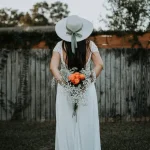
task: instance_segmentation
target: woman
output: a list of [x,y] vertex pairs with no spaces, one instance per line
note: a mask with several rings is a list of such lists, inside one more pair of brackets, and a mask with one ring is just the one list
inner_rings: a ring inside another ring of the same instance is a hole
[[[54,77],[58,82],[57,88],[56,103],[56,125],[55,146],[55,150],[100,150],[101,148],[99,124],[98,106],[97,99],[96,91],[94,83],[94,77],[97,78],[101,72],[103,68],[103,62],[97,47],[93,42],[88,40],[88,38],[93,31],[93,27],[92,23],[87,20],[75,15],[73,15],[59,21],[56,25],[55,28],[57,35],[63,40],[58,42],[53,50],[53,53],[50,64],[50,69]],[[72,116],[73,108],[73,104],[69,102],[70,98],[65,90],[63,85],[67,83],[66,82],[63,77],[63,73],[60,74],[59,65],[61,61],[61,69],[65,70],[69,70],[72,68],[76,67],[79,73],[83,67],[87,71],[92,72],[88,79],[91,81],[89,86],[85,92],[85,99],[88,105],[78,105],[77,114],[77,119]],[[91,59],[94,64],[94,68],[91,69]]]

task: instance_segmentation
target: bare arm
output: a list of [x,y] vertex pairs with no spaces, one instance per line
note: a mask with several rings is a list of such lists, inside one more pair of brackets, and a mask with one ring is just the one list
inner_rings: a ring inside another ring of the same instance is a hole
[[60,73],[58,68],[59,66],[60,60],[60,56],[59,52],[53,52],[52,57],[50,63],[50,70],[55,78],[55,79],[59,81],[60,79],[61,81],[62,77]]
[[98,77],[101,72],[103,68],[103,64],[104,65],[101,57],[99,52],[93,52],[92,55],[92,57],[91,57],[94,64],[94,70],[96,74],[96,77]]

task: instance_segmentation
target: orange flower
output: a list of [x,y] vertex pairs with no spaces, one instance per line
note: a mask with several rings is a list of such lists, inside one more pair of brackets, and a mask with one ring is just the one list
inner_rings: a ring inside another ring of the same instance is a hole
[[85,75],[78,72],[74,72],[76,73],[71,74],[68,76],[68,80],[72,82],[74,84],[78,84],[80,81],[85,79]]
[[74,84],[78,84],[80,81],[80,79],[76,79],[78,78],[74,79]]
[[72,74],[68,76],[69,81],[76,79],[75,78],[74,74]]
[[85,75],[83,74],[81,74],[79,75],[81,80],[84,80],[85,79]]
[[76,74],[74,75],[75,77],[76,78],[80,79],[80,74]]

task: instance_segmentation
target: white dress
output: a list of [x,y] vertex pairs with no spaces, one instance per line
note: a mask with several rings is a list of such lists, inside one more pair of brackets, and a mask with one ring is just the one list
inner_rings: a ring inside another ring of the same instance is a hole
[[[84,106],[83,105],[79,105],[77,111],[77,122],[75,116],[72,117],[73,109],[73,104],[69,102],[68,101],[67,99],[68,97],[63,88],[60,84],[57,84],[56,106],[56,123],[55,146],[55,150],[101,150],[100,132],[100,128],[98,111],[98,107],[97,96],[95,87],[94,83],[92,83],[86,92],[86,98],[88,101],[88,105]],[[65,67],[65,64],[63,60],[62,45],[62,41],[61,41],[56,44],[56,45],[53,51],[56,51],[60,53],[61,57],[61,67]],[[92,53],[93,52],[98,51],[98,49],[94,42],[90,41],[90,45]],[[91,54],[90,55],[89,59],[86,65],[86,69],[90,69],[91,58]]]

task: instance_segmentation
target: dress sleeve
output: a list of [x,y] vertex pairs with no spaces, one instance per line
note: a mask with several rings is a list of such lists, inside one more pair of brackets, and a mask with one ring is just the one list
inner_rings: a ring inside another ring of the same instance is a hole
[[92,52],[99,52],[98,48],[94,42],[92,41],[90,41],[90,47]]
[[53,49],[54,52],[59,52],[61,54],[62,45],[61,42],[58,42]]

